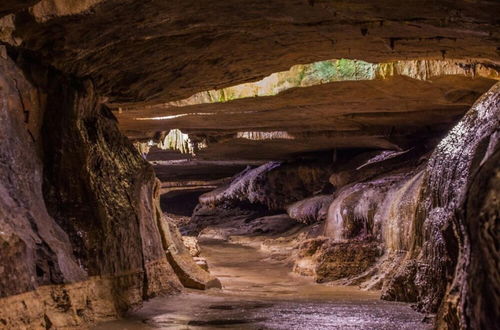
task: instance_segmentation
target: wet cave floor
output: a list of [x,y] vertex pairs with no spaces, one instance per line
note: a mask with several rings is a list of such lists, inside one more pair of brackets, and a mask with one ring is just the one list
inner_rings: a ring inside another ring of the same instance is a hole
[[414,311],[408,304],[384,301],[379,299],[379,292],[363,291],[355,287],[322,285],[314,283],[311,279],[293,274],[285,264],[273,260],[256,248],[220,241],[206,241],[200,243],[202,254],[207,260],[212,274],[220,279],[223,286],[222,290],[213,289],[204,291],[186,289],[181,295],[155,298],[145,303],[141,308],[130,313],[126,319],[101,324],[93,328],[98,330],[169,329],[339,329],[430,329],[432,325],[422,322],[424,315]]

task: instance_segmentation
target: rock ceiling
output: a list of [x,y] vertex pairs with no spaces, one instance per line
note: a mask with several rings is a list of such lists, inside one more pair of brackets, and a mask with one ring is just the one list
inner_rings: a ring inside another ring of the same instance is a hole
[[[181,1],[86,0],[82,1],[44,0],[18,2],[8,1],[0,5],[0,37],[3,42],[37,54],[42,61],[64,72],[92,79],[103,98],[114,111],[124,132],[133,139],[146,140],[178,128],[195,143],[205,146],[196,153],[201,157],[215,159],[268,159],[285,158],[296,153],[343,147],[402,149],[426,136],[438,135],[447,130],[498,77],[500,29],[498,23],[499,2],[493,1],[406,1],[403,7],[400,0],[368,1],[328,1],[324,0],[270,1]],[[245,83],[256,82],[270,75],[260,89]],[[331,59],[363,60],[339,62]]]
[[[336,60],[296,66],[290,70],[274,74],[260,81],[217,90],[202,92],[180,101],[139,108],[120,109],[116,112],[122,128],[126,134],[137,139],[154,138],[157,131],[180,129],[184,134],[184,140],[190,139],[190,145],[198,145],[197,155],[208,158],[227,159],[270,159],[283,158],[296,153],[329,149],[355,147],[397,149],[409,147],[424,136],[428,138],[438,135],[449,128],[500,76],[495,69],[470,62],[440,60],[420,61],[403,61],[375,65],[360,61]],[[183,137],[168,134],[159,147],[167,149],[187,150],[181,142]]]

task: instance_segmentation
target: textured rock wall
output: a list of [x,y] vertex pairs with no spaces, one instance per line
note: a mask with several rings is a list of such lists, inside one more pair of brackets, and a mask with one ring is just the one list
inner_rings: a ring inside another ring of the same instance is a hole
[[127,309],[160,292],[176,292],[181,286],[166,258],[158,227],[159,214],[154,210],[155,176],[151,167],[120,132],[111,113],[101,105],[91,83],[71,78],[55,71],[38,66],[23,56],[16,57],[24,72],[8,57],[5,49],[0,49],[0,91],[1,95],[0,120],[0,305],[9,307],[0,310],[0,327],[25,329],[76,326],[89,322],[115,317]]
[[319,162],[306,161],[285,163],[277,162],[270,162],[252,169],[248,168],[234,177],[230,183],[200,196],[199,199],[200,203],[195,209],[190,224],[183,229],[190,233],[197,233],[206,226],[227,222],[232,220],[245,218],[249,221],[264,215],[274,214],[279,211],[285,210],[287,205],[302,199],[308,196],[322,192],[328,184],[327,180],[329,173],[329,162]]
[[325,181],[329,174],[329,163],[311,162],[300,162],[290,163],[270,162],[258,167],[254,169],[250,169],[239,174],[229,185],[200,196],[200,203],[205,205],[212,204],[216,205],[233,201],[234,202],[245,201],[254,204],[260,204],[272,210],[280,210],[290,203],[301,199],[315,193],[320,192],[326,186]]
[[90,81],[81,82],[49,71],[47,105],[43,130],[44,144],[44,192],[49,211],[71,237],[77,259],[90,275],[117,275],[116,287],[121,293],[124,307],[140,302],[144,298],[172,288],[170,281],[172,273],[164,254],[158,229],[153,203],[154,173],[151,167],[139,154],[130,142],[119,132],[114,118],[107,108],[101,105]]
[[[419,299],[424,308],[435,308],[440,306],[439,321],[446,321],[448,328],[465,327],[487,320],[498,321],[498,310],[490,314],[486,312],[475,314],[470,311],[481,307],[466,304],[476,299],[477,291],[468,285],[477,281],[476,277],[481,270],[486,274],[495,273],[498,267],[492,265],[498,262],[498,254],[490,252],[479,257],[478,250],[485,249],[495,251],[495,244],[491,245],[492,237],[498,240],[498,231],[484,232],[484,222],[492,221],[495,208],[494,197],[497,188],[485,184],[483,193],[475,195],[477,184],[471,189],[472,180],[485,180],[484,171],[494,174],[492,168],[498,158],[491,156],[499,150],[500,108],[500,84],[497,84],[480,98],[464,117],[438,145],[427,165],[427,174],[424,180],[422,198],[417,211],[422,215],[418,217],[424,221],[419,224],[423,230],[422,242],[416,241],[417,248],[421,247],[421,265],[418,269],[415,281],[420,290]],[[499,290],[496,278],[490,284],[494,292]],[[467,198],[471,206],[478,202],[479,209],[467,208]],[[479,212],[479,219],[470,218],[474,212]],[[482,269],[477,264],[483,259]],[[486,326],[493,328],[495,321]],[[494,175],[487,180],[496,180]],[[476,175],[482,169],[482,175]],[[481,168],[487,163],[486,169]],[[440,301],[445,292],[445,298]]]
[[[476,329],[488,329],[500,324],[500,297],[498,293],[500,289],[500,277],[498,263],[500,259],[500,250],[498,245],[500,228],[499,229],[500,209],[500,153],[497,147],[491,157],[482,164],[478,172],[474,177],[469,191],[466,209],[465,223],[470,235],[470,261],[459,272],[466,278],[459,289],[461,297],[459,311],[463,312],[461,325]],[[448,320],[444,316],[441,322]]]
[[[486,207],[486,212],[492,212],[494,206],[493,201],[486,201],[495,193],[495,189],[485,184],[483,192],[479,194],[470,186],[482,164],[494,162],[494,158],[489,159],[498,148],[499,110],[499,95],[500,85],[497,84],[477,101],[471,109],[464,117],[438,145],[425,167],[417,203],[408,214],[412,215],[411,245],[404,261],[395,269],[383,292],[383,298],[399,300],[416,300],[420,309],[428,311],[439,311],[439,324],[450,328],[467,327],[469,323],[475,323],[478,316],[491,320],[498,318],[497,312],[477,312],[478,305],[473,306],[467,305],[465,301],[474,301],[478,293],[467,284],[481,279],[480,269],[485,275],[491,272],[497,267],[490,264],[498,262],[498,254],[493,253],[478,255],[477,249],[496,250],[490,241],[499,234],[487,230],[483,242],[477,235],[484,235],[484,224],[470,218],[471,213],[480,212],[481,207]],[[466,208],[467,197],[470,205],[477,203],[478,209]],[[485,223],[493,215],[483,215]],[[482,180],[494,180],[494,176],[487,179]],[[496,281],[490,282],[494,288]],[[483,200],[488,205],[482,206]],[[469,316],[464,314],[467,309]]]
[[30,132],[30,113],[33,121],[41,109],[40,99],[37,91],[25,78],[21,71],[6,57],[0,57],[0,197],[0,297],[16,294],[31,290],[41,285],[80,280],[86,277],[86,272],[79,267],[74,258],[68,236],[47,212],[42,193],[42,162],[35,143],[36,132]]
[[303,223],[313,223],[318,221],[325,220],[327,215],[328,209],[333,199],[333,195],[319,195],[304,199],[287,206],[286,210],[288,215],[293,219]]
[[[372,259],[373,269],[363,274],[358,272],[357,280],[382,279],[382,299],[409,301],[415,302],[420,310],[438,313],[437,323],[440,328],[493,328],[498,321],[498,280],[498,250],[495,243],[498,239],[498,189],[495,184],[497,180],[500,119],[500,84],[497,84],[484,94],[469,111],[441,141],[425,164],[413,169],[378,166],[382,174],[385,167],[393,170],[368,181],[367,174],[373,175],[377,171],[361,166],[359,175],[333,175],[333,184],[342,187],[335,195],[326,220],[325,233],[330,240],[315,242],[320,246],[334,242],[350,242],[352,249],[356,249],[360,241],[376,240],[386,253],[376,265]],[[332,275],[327,272],[321,275],[317,272],[319,265],[326,260],[328,252],[314,257],[316,274],[319,280]]]
[[333,167],[334,172],[329,181],[338,189],[331,195],[329,201],[326,196],[315,196],[288,206],[289,214],[300,221],[306,216],[312,223],[318,222],[323,228],[319,237],[310,239],[298,246],[298,256],[294,265],[294,272],[311,275],[319,282],[336,281],[341,284],[359,285],[364,288],[380,289],[390,274],[391,269],[395,267],[411,244],[412,217],[411,212],[415,210],[421,179],[419,155],[425,154],[425,150],[412,150],[403,152],[369,152],[340,159]]

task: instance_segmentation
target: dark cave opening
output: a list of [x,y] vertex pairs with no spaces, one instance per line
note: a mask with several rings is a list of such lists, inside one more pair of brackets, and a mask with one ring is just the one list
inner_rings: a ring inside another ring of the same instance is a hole
[[191,217],[195,208],[198,203],[198,199],[200,195],[207,192],[213,190],[209,188],[207,189],[179,190],[169,191],[171,192],[163,193],[160,197],[160,204],[163,212],[173,216]]

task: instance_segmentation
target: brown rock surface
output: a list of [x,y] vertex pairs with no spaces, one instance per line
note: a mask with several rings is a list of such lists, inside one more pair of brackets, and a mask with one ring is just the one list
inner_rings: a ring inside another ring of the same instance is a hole
[[303,223],[310,223],[319,222],[325,220],[327,216],[328,209],[333,199],[333,195],[317,195],[319,196],[310,197],[287,206],[286,210],[288,215],[293,219]]
[[85,281],[63,285],[51,285],[41,286],[34,290],[0,299],[0,329],[18,329],[22,330],[41,329],[50,329],[85,328],[90,323],[98,321],[105,321],[117,318],[120,314],[115,305],[116,295],[113,291],[114,281],[109,277],[92,277]]
[[30,131],[30,121],[26,123],[29,113],[33,121],[41,114],[43,105],[39,104],[38,91],[25,78],[21,71],[8,59],[0,58],[0,97],[2,101],[0,105],[0,243],[0,298],[32,290],[41,285],[66,283],[85,279],[87,274],[76,262],[68,236],[47,212],[42,193],[42,161],[36,146],[39,137],[36,131]]
[[[494,247],[488,243],[488,233],[483,244],[473,243],[471,236],[483,232],[483,223],[466,216],[466,212],[479,212],[466,208],[467,198],[472,203],[482,203],[495,194],[494,187],[486,184],[481,194],[470,188],[483,164],[489,163],[483,170],[492,171],[492,167],[498,166],[495,153],[498,148],[499,106],[500,85],[498,83],[480,98],[465,116],[439,144],[427,163],[422,183],[422,192],[418,202],[413,225],[412,244],[407,257],[416,260],[419,266],[415,268],[415,262],[405,262],[397,270],[401,281],[414,284],[392,292],[392,299],[401,299],[408,296],[409,291],[415,294],[420,308],[433,311],[439,310],[438,323],[451,328],[458,327],[465,327],[482,322],[486,319],[497,320],[498,312],[484,313],[478,312],[479,305],[475,304],[467,309],[463,307],[466,301],[474,301],[476,293],[475,288],[466,286],[469,281],[479,281],[484,272],[491,272],[496,267],[490,268],[489,263],[497,259],[497,253],[477,254],[478,249],[490,249]],[[495,208],[487,205],[482,218],[488,223],[490,215],[485,215]],[[484,262],[483,273],[474,270],[482,258]],[[498,283],[489,281],[492,290]],[[489,297],[488,302],[494,304],[496,300]],[[488,177],[494,180],[494,176]]]
[[200,254],[200,247],[199,247],[197,238],[193,236],[183,236],[181,237],[184,245],[188,250],[191,256],[194,257],[198,257]]
[[0,17],[7,14],[25,9],[35,4],[41,0],[4,0],[0,6]]
[[0,239],[3,243],[0,252],[0,294],[2,301],[1,324],[8,328],[69,327],[117,316],[129,308],[156,294],[177,292],[180,285],[164,254],[153,208],[154,173],[150,165],[141,158],[131,144],[119,131],[111,114],[101,107],[89,81],[80,82],[53,70],[48,70],[18,58],[24,69],[25,74],[11,61],[2,57],[0,61],[1,124],[0,173]]
[[270,162],[255,168],[249,168],[234,176],[230,182],[208,193],[201,195],[199,199],[200,203],[195,209],[190,223],[180,229],[187,232],[198,234],[203,228],[233,221],[243,220],[247,223],[265,215],[275,214],[279,211],[285,210],[286,205],[323,190],[327,185],[328,170],[329,162],[320,159],[315,161],[293,162],[286,163],[276,162]]
[[[199,91],[243,82],[286,69],[295,64],[335,58],[353,58],[376,62],[407,58],[481,58],[498,61],[498,28],[495,15],[499,7],[495,2],[443,1],[411,1],[402,6],[399,0],[384,0],[383,5],[364,0],[348,1],[299,1],[291,3],[283,0],[263,1],[213,1],[205,3],[174,3],[107,0],[83,2],[82,8],[89,7],[90,11],[73,10],[62,0],[43,0],[54,8],[67,7],[72,10],[52,11],[48,21],[46,12],[41,15],[35,10],[25,13],[17,23],[16,33],[23,41],[23,47],[39,52],[45,61],[64,71],[81,76],[91,76],[98,86],[99,94],[111,96],[115,101],[170,100],[189,96]],[[73,12],[78,16],[66,16]]]
[[332,281],[362,273],[375,263],[380,256],[382,251],[378,247],[378,243],[352,242],[339,243],[329,239],[319,238],[304,241],[299,247],[299,259],[294,266],[294,271],[300,274],[312,276],[319,283]]
[[185,287],[203,290],[213,288],[221,288],[221,284],[218,279],[210,275],[208,269],[204,269],[195,262],[192,257],[189,250],[184,244],[181,236],[177,228],[165,218],[161,218],[159,223],[163,245],[167,259],[175,272],[180,281]]
[[[107,275],[133,272],[128,282],[116,283],[122,292],[122,301],[125,306],[138,303],[144,298],[174,288],[173,273],[166,262],[157,225],[155,209],[153,203],[155,177],[151,166],[143,160],[131,143],[118,131],[115,120],[107,108],[99,104],[98,99],[89,80],[83,83],[49,72],[47,106],[44,125],[45,199],[50,212],[70,236],[74,244],[73,248],[80,263],[92,275]],[[76,173],[61,177],[61,173]]]
[[[500,252],[495,242],[499,241],[500,193],[500,153],[497,145],[496,150],[492,150],[493,154],[484,162],[473,180],[469,191],[467,205],[466,222],[470,232],[470,262],[466,268],[461,270],[462,274],[466,279],[467,284],[460,288],[463,303],[465,323],[468,327],[486,329],[491,328],[500,323],[500,304],[498,292],[500,287],[500,276],[497,262],[500,258]],[[441,321],[441,325],[447,321],[446,314]],[[457,313],[456,309],[452,310],[451,313]],[[498,139],[498,130],[496,135]]]

